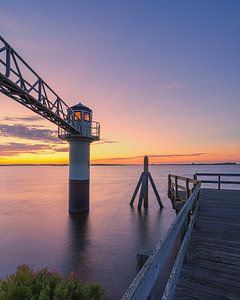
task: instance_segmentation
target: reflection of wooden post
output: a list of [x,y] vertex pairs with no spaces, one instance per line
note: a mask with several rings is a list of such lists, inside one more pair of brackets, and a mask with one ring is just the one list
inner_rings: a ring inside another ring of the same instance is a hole
[[135,190],[132,197],[130,204],[132,206],[137,195],[139,188],[140,190],[140,192],[138,204],[138,209],[141,210],[142,204],[143,202],[146,209],[148,206],[148,182],[149,180],[151,184],[156,197],[158,202],[161,209],[163,208],[163,203],[162,205],[161,199],[159,195],[155,185],[152,177],[149,171],[148,164],[148,158],[146,155],[144,158],[144,170],[141,175],[138,182]]
[[179,198],[178,189],[178,178],[176,175],[175,180],[175,199],[178,199]]

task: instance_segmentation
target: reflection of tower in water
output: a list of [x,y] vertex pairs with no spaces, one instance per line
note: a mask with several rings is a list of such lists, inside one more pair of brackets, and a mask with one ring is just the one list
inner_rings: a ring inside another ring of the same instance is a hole
[[89,265],[90,262],[88,248],[89,250],[89,238],[88,234],[89,228],[89,216],[87,212],[80,215],[74,214],[69,216],[68,228],[69,234],[68,232],[69,239],[66,244],[67,244],[66,251],[64,272],[67,276],[71,272],[73,272],[80,276],[81,279],[88,280],[91,275],[89,271],[90,270]]

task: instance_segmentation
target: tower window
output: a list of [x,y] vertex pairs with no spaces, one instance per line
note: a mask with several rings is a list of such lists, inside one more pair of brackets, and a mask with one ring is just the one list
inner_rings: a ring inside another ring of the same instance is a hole
[[85,112],[84,115],[84,121],[89,122],[90,122],[90,114]]
[[74,119],[77,120],[81,120],[82,116],[81,111],[76,111],[78,112],[74,112]]

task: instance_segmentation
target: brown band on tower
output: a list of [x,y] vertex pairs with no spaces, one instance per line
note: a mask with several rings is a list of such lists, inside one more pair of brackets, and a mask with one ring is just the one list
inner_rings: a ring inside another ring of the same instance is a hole
[[87,180],[71,180],[70,178],[69,183],[69,212],[72,213],[77,213],[87,211],[89,210],[89,179]]

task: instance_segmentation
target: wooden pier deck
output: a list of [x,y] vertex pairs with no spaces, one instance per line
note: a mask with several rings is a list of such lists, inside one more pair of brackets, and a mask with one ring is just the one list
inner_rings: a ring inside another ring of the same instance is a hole
[[[215,299],[240,299],[240,190],[220,189],[224,186],[233,187],[240,184],[240,180],[235,180],[240,174],[236,173],[195,173],[193,179],[181,176],[169,174],[168,179],[168,195],[177,214],[169,229],[152,251],[144,255],[143,264],[130,286],[123,295],[122,300],[135,300],[158,299],[166,300]],[[203,188],[202,184],[214,185],[215,189]]]
[[197,216],[196,227],[193,229],[186,255],[183,265],[181,269],[174,296],[174,299],[240,299],[240,190],[223,190],[201,189],[200,196],[200,209]]

